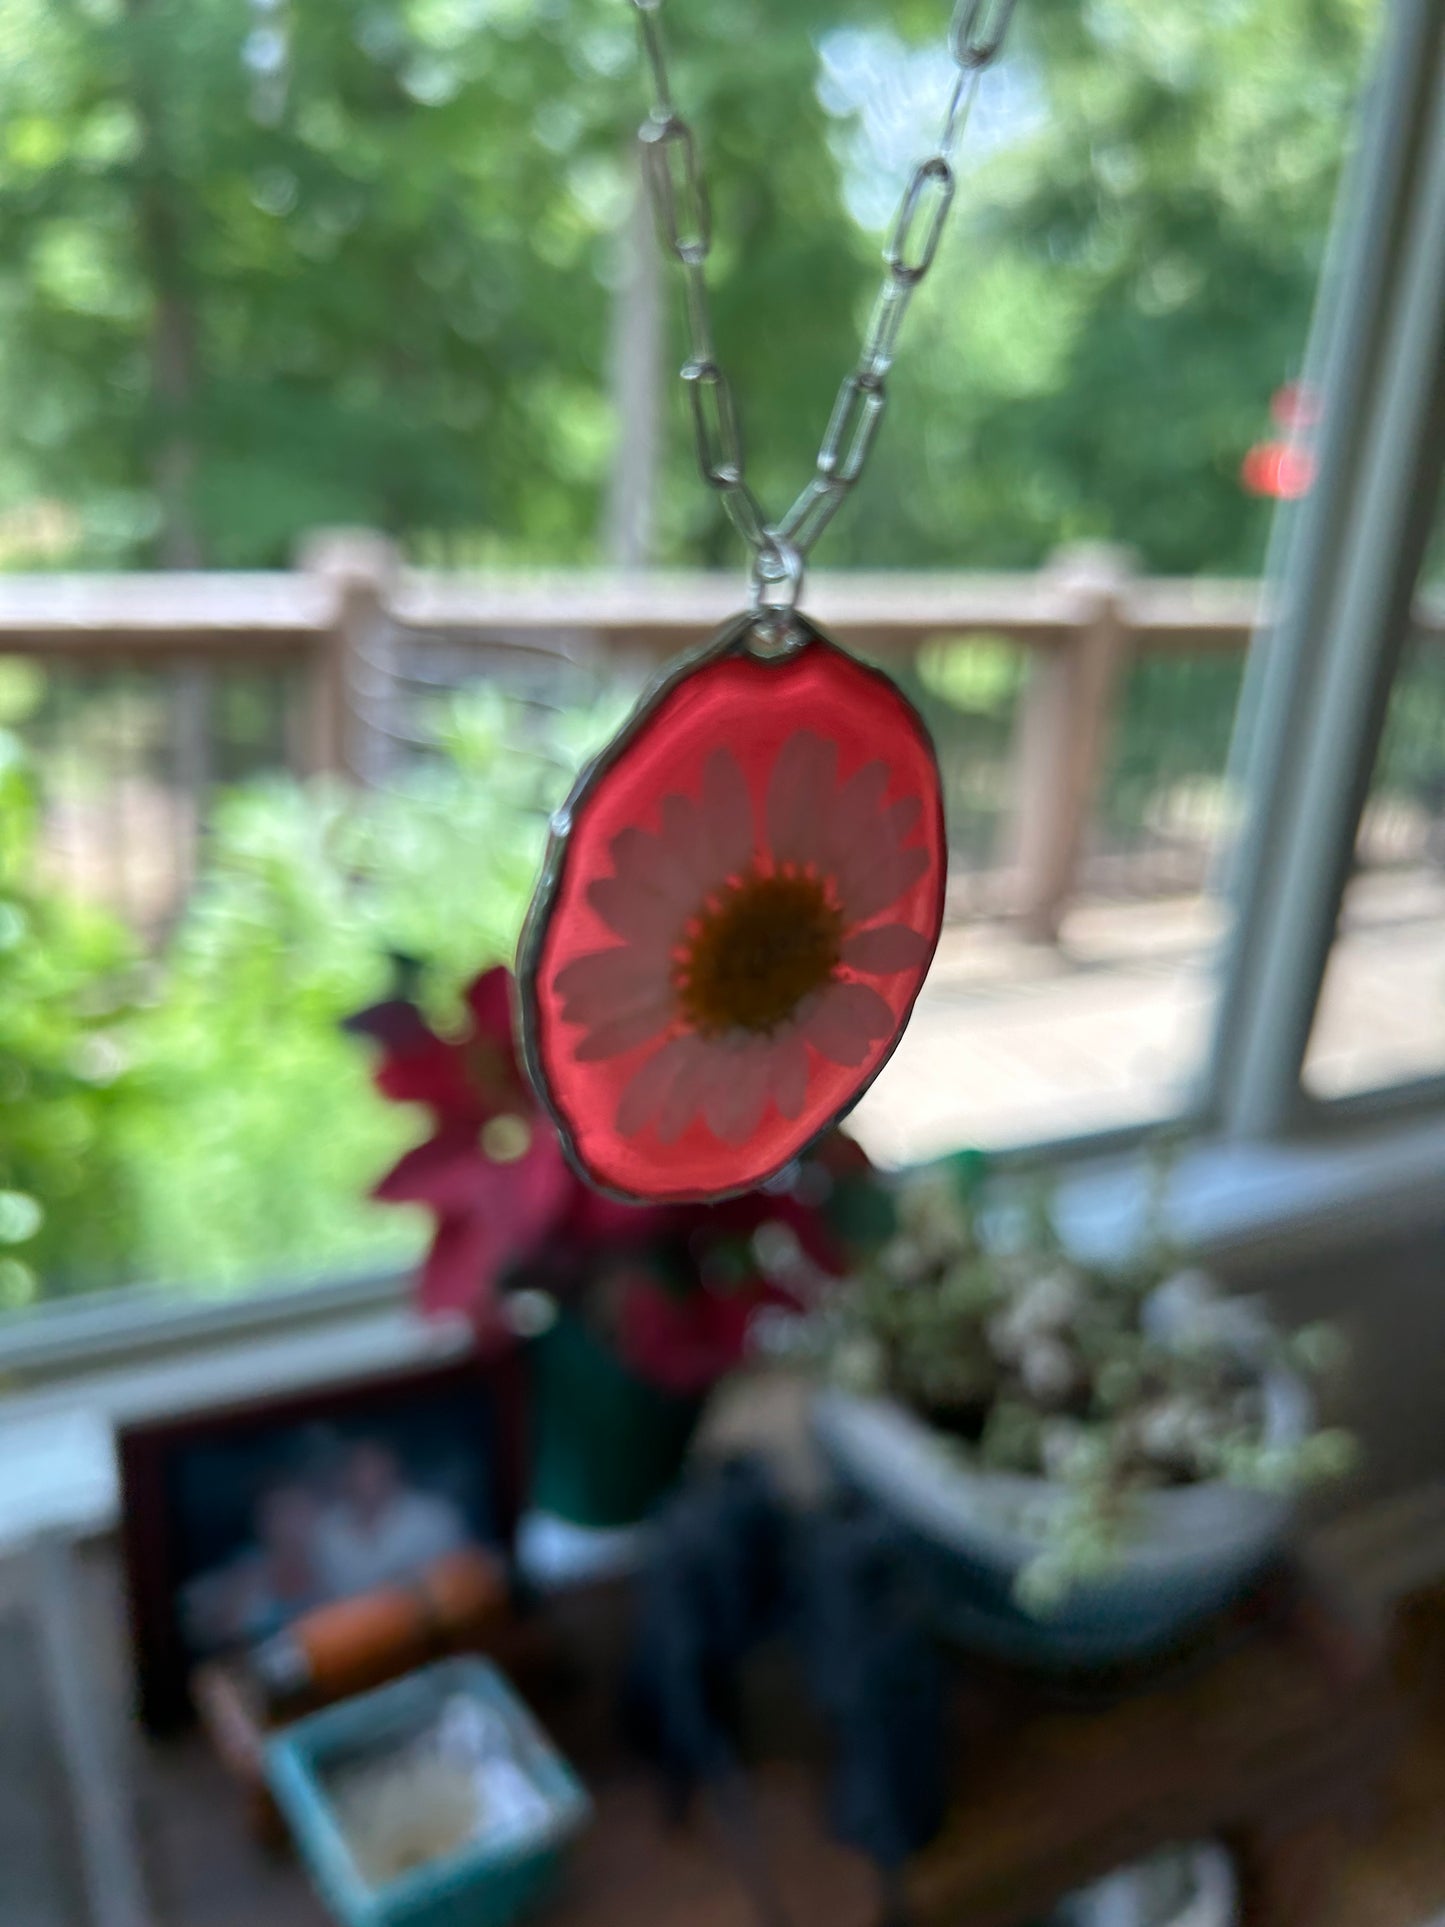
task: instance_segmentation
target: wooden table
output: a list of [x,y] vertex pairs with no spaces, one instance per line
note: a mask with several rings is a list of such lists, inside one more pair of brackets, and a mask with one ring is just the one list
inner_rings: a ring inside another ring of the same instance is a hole
[[[1074,1693],[976,1669],[962,1671],[954,1709],[957,1793],[945,1834],[913,1866],[908,1883],[913,1927],[1019,1927],[1067,1891],[1164,1844],[1222,1836],[1241,1859],[1248,1927],[1303,1927],[1328,1883],[1336,1855],[1390,1762],[1400,1725],[1378,1646],[1311,1582],[1280,1578],[1210,1640],[1151,1679]],[[571,1684],[539,1683],[530,1695],[596,1797],[597,1820],[572,1857],[563,1894],[542,1918],[554,1927],[748,1927],[757,1919],[717,1825],[705,1810],[676,1828],[665,1823],[652,1778],[619,1748],[611,1706],[625,1601],[577,1597],[555,1617]],[[292,1861],[257,1848],[242,1828],[237,1793],[198,1735],[135,1748],[134,1770],[144,1862],[158,1927],[322,1927],[327,1918]],[[790,1660],[783,1651],[764,1657],[749,1685],[756,1756],[749,1773],[763,1853],[792,1927],[876,1927],[880,1897],[872,1867],[828,1839],[822,1816],[822,1738],[795,1698]]]

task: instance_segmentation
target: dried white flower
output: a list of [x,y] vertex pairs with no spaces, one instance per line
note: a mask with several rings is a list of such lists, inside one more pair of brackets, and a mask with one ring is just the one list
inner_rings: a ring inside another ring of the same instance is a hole
[[881,1389],[884,1380],[883,1357],[880,1346],[868,1337],[859,1336],[850,1339],[835,1352],[833,1360],[833,1376],[839,1387],[863,1397],[874,1394]]
[[1023,1351],[1019,1363],[1020,1374],[1027,1391],[1035,1398],[1046,1403],[1057,1402],[1067,1397],[1079,1382],[1078,1366],[1072,1351],[1059,1339],[1048,1336],[1031,1338]]
[[1025,1352],[1036,1340],[1060,1337],[1069,1331],[1082,1305],[1082,1291],[1076,1274],[1062,1266],[1031,1281],[988,1323],[988,1338],[995,1355],[1004,1362],[1021,1366]]
[[1066,1417],[1055,1417],[1045,1422],[1040,1434],[1040,1460],[1045,1477],[1055,1480],[1067,1479],[1076,1463],[1087,1439],[1087,1429],[1080,1421]]

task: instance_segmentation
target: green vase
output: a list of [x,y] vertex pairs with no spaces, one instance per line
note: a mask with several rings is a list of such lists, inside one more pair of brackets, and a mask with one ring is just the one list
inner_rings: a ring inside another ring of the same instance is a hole
[[702,1412],[704,1399],[667,1393],[630,1372],[583,1322],[565,1314],[532,1345],[532,1508],[576,1525],[600,1529],[624,1528],[641,1520],[676,1481]]

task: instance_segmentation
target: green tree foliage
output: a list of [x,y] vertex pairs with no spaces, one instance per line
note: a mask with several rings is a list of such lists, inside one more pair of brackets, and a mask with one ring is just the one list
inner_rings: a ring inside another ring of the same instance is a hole
[[[587,558],[611,439],[604,372],[609,296],[634,165],[629,142],[641,100],[629,10],[608,0],[538,7],[515,0],[350,0],[249,12],[241,0],[14,0],[0,28],[0,291],[7,426],[0,484],[12,501],[53,494],[79,508],[85,557],[142,560],[186,549],[218,566],[281,562],[298,533],[319,523],[360,522],[433,541],[433,552]],[[722,304],[724,325],[766,344],[752,371],[769,414],[797,377],[798,353],[783,327],[789,265],[839,315],[831,334],[851,325],[835,289],[852,264],[810,75],[820,0],[735,0],[708,12],[706,37],[682,67],[688,85],[705,66],[707,112],[718,121],[716,172],[730,245],[750,253],[749,289],[734,277]],[[764,29],[776,32],[781,61],[756,62]]]
[[[105,1263],[99,1275],[37,1255],[46,1294],[137,1279],[211,1293],[412,1256],[423,1221],[367,1202],[368,1186],[421,1129],[421,1121],[371,1097],[367,1046],[341,1029],[344,1018],[390,992],[398,955],[420,963],[442,1027],[458,1020],[457,993],[479,969],[511,958],[544,844],[546,815],[579,759],[616,720],[611,706],[547,716],[483,690],[446,701],[434,722],[438,753],[367,796],[274,778],[224,796],[211,826],[203,875],[150,988],[110,1022],[107,1067],[124,1066],[125,1105],[67,1167],[75,1195],[64,1218],[73,1243],[85,1225]],[[33,976],[11,988],[0,949],[0,1080],[12,1031],[26,1038],[35,1024],[21,1004]],[[64,1194],[53,1171],[10,1170],[0,1149],[0,1240],[5,1230],[4,1186],[23,1183],[43,1204]],[[48,1107],[23,1114],[54,1121],[59,1098],[47,1090]],[[98,1169],[115,1181],[92,1192]]]
[[105,916],[68,901],[36,880],[34,857],[37,799],[18,735],[4,726],[26,705],[28,681],[12,664],[0,680],[0,1116],[0,1311],[27,1304],[42,1292],[108,1284],[133,1243],[135,1215],[120,1144],[135,1096],[120,1035],[129,1010],[116,988],[127,982],[133,958],[126,935]]
[[[607,397],[608,316],[634,167],[628,143],[643,91],[623,0],[272,0],[7,0],[0,36],[0,515],[42,498],[64,503],[75,533],[68,560],[276,565],[308,526],[357,521],[397,532],[433,558],[594,560],[601,493],[616,432]],[[1026,566],[1069,538],[1119,538],[1162,569],[1243,569],[1256,561],[1265,516],[1238,488],[1239,457],[1264,428],[1270,391],[1296,367],[1375,0],[1021,0],[1007,64],[1017,117],[966,171],[942,264],[917,303],[875,474],[827,553],[836,562]],[[819,47],[848,27],[874,33],[885,80],[904,43],[936,48],[946,7],[910,0],[886,21],[856,0],[681,0],[670,10],[679,90],[700,126],[715,198],[717,333],[741,394],[759,490],[780,509],[802,480],[872,292],[877,240],[846,212],[844,187],[880,162],[819,99]],[[728,560],[736,550],[715,508],[693,484],[680,395],[671,391],[660,544],[669,560]],[[939,100],[917,110],[920,151],[947,81],[939,70]]]
[[[895,410],[916,426],[888,438],[869,510],[868,560],[900,562],[918,555],[973,566],[1030,565],[1057,543],[1094,538],[1129,544],[1158,571],[1248,572],[1260,563],[1268,513],[1239,488],[1240,458],[1268,429],[1271,392],[1298,371],[1339,173],[1379,9],[1373,0],[1229,0],[1205,6],[1149,0],[1020,0],[1015,49],[1038,99],[1027,130],[964,178],[957,225],[896,384]],[[907,477],[926,473],[929,499]]]

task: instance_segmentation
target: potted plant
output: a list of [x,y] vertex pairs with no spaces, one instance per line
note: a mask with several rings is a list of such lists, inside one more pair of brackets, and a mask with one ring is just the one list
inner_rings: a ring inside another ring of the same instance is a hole
[[714,1205],[640,1207],[605,1198],[575,1174],[524,1077],[513,1044],[510,973],[498,967],[479,976],[465,991],[463,1021],[453,1030],[433,1024],[410,995],[392,998],[351,1018],[349,1027],[379,1045],[374,1082],[387,1099],[422,1107],[432,1128],[374,1187],[377,1199],[427,1208],[435,1226],[417,1281],[420,1304],[429,1314],[464,1314],[485,1338],[508,1332],[528,1338],[533,1359],[532,1504],[537,1511],[585,1528],[609,1530],[638,1522],[675,1479],[710,1391],[746,1354],[758,1313],[767,1308],[797,1311],[823,1280],[839,1277],[852,1262],[844,1227],[848,1200],[867,1175],[867,1160],[841,1136],[829,1137],[781,1183]]
[[958,1164],[916,1176],[899,1187],[897,1230],[808,1321],[807,1346],[824,1373],[813,1417],[821,1447],[841,1479],[891,1516],[916,1552],[941,1623],[969,1642],[1029,1662],[1092,1666],[1158,1651],[1229,1602],[1279,1551],[1300,1486],[1346,1468],[1352,1447],[1345,1434],[1314,1429],[1309,1379],[1335,1349],[1331,1333],[1318,1326],[1284,1339],[1253,1302],[1227,1298],[1204,1272],[1180,1269],[1155,1240],[1131,1268],[1113,1273],[1070,1258],[1044,1212],[1002,1212]]

